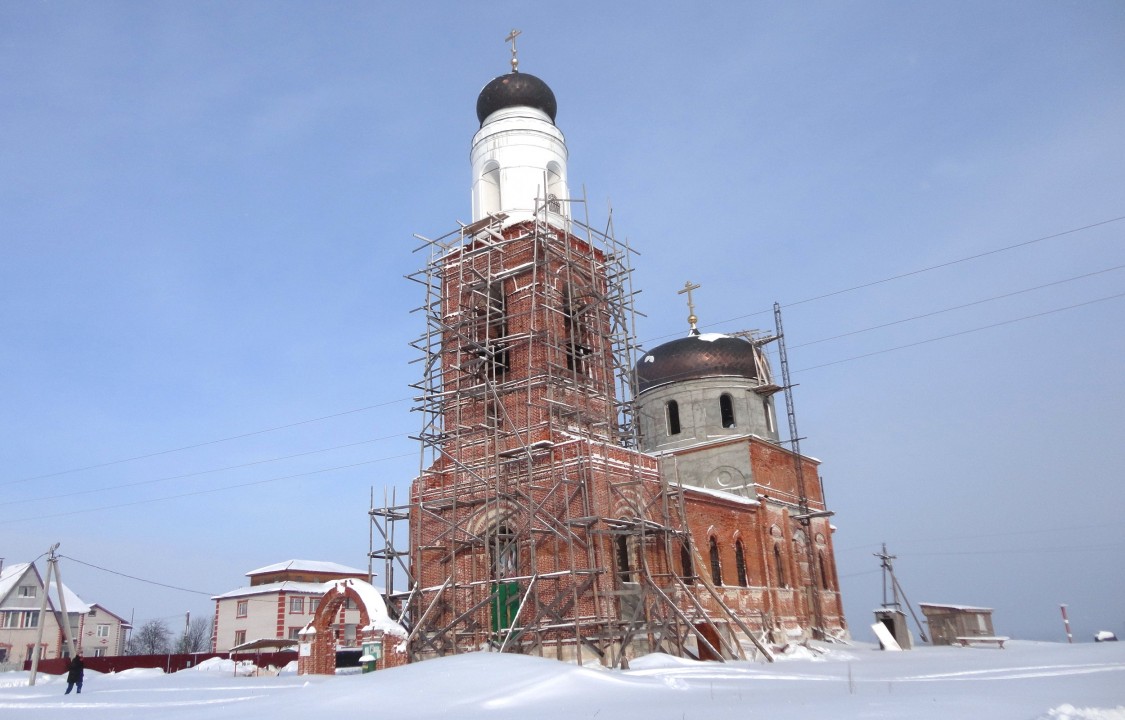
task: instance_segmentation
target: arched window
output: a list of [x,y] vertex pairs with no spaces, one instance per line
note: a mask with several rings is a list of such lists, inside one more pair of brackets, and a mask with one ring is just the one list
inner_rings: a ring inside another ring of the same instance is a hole
[[736,541],[735,553],[736,551],[736,567],[739,585],[743,587],[748,587],[749,585],[745,558],[744,547],[741,539]]
[[496,525],[487,537],[488,551],[493,579],[501,579],[517,575],[518,563],[518,546],[515,533],[507,525]]
[[713,535],[709,540],[710,548],[710,556],[711,572],[713,584],[719,586],[723,585],[721,566],[718,547],[716,539]]
[[588,366],[587,359],[592,352],[588,330],[583,316],[587,308],[582,307],[574,299],[568,290],[565,295],[563,310],[566,337],[565,346],[567,358],[567,367],[577,375],[584,376],[588,374]]
[[829,588],[829,581],[823,552],[819,552],[818,555],[820,576],[821,580],[821,585],[823,589],[828,590]]
[[762,399],[766,426],[767,431],[772,432],[776,431],[773,409],[769,399],[767,398]]
[[678,407],[678,403],[674,400],[670,400],[666,405],[666,413],[668,436],[680,434],[681,430],[680,420]]
[[681,576],[686,584],[694,584],[694,571],[691,553],[688,544],[685,542],[680,544],[680,555],[682,572]]
[[720,396],[720,407],[722,428],[732,428],[736,426],[733,404],[733,400],[730,394],[725,393]]
[[562,178],[561,171],[561,167],[557,162],[551,161],[547,167],[547,178],[548,184],[547,205],[550,212],[561,213],[561,204],[560,200],[565,194],[565,189]]
[[489,354],[491,377],[495,380],[502,380],[506,374],[509,366],[509,354],[505,340],[507,334],[506,301],[502,282],[497,282],[489,286],[486,314],[487,320],[487,350]]
[[616,536],[615,543],[615,553],[619,581],[623,582],[630,582],[634,581],[631,564],[629,549],[628,535],[621,534]]
[[501,208],[500,175],[499,164],[495,161],[489,161],[483,169],[480,181],[480,208],[482,217],[490,213],[498,213]]
[[788,584],[786,578],[780,546],[776,543],[773,550],[777,580],[777,586],[783,588],[787,588]]

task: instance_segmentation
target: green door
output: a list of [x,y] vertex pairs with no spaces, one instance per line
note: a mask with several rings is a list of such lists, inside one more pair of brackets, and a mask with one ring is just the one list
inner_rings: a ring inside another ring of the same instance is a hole
[[492,589],[494,594],[491,604],[491,626],[493,633],[511,627],[519,607],[520,597],[520,590],[519,583],[514,581],[507,582],[493,582]]

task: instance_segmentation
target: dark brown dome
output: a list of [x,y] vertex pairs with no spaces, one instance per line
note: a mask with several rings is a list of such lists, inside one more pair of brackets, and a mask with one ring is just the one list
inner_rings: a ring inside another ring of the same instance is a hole
[[553,123],[557,112],[557,103],[553,92],[547,84],[536,76],[520,72],[513,72],[498,77],[489,82],[480,92],[477,103],[477,114],[479,122],[483,124],[484,120],[495,111],[510,107],[524,106],[541,110],[548,115]]
[[754,347],[749,341],[736,337],[718,334],[704,334],[685,337],[660,345],[644,355],[636,365],[638,392],[643,392],[654,387],[675,381],[722,376],[733,376],[749,379],[758,379]]

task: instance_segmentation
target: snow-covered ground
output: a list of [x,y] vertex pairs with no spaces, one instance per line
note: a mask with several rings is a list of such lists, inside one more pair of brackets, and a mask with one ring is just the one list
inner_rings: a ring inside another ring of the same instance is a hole
[[773,664],[696,662],[660,655],[638,658],[626,672],[584,667],[531,657],[482,653],[445,658],[366,675],[238,677],[228,660],[170,675],[143,670],[107,675],[88,672],[83,694],[64,696],[65,678],[40,675],[35,687],[27,687],[27,673],[0,673],[0,716],[40,719],[79,717],[84,720],[264,718],[288,720],[328,717],[458,718],[463,717],[561,719],[650,717],[656,720],[748,718],[918,719],[1125,720],[1125,643],[1063,644],[1010,641],[1005,649],[926,647],[899,653],[880,652],[868,646],[831,647],[821,656],[801,648]]

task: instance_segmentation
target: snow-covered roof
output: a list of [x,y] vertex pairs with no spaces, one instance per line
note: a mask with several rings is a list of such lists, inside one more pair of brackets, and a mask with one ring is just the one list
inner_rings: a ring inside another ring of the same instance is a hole
[[[67,613],[79,613],[83,614],[88,613],[92,605],[85,602],[64,583],[62,587]],[[58,603],[57,590],[53,583],[50,588],[49,597],[51,603],[54,608],[61,610],[62,606]]]
[[245,575],[250,576],[285,571],[300,571],[322,573],[337,573],[345,575],[358,574],[366,574],[366,570],[353,568],[337,563],[325,561],[315,561],[294,559],[285,561],[249,571]]
[[732,502],[756,506],[761,503],[756,499],[726,491],[689,485],[682,485],[682,489],[686,492],[688,492],[706,495]]
[[4,567],[0,574],[0,600],[2,600],[17,584],[27,570],[31,565],[31,563],[19,563]]
[[332,581],[320,583],[312,582],[281,581],[273,583],[242,587],[216,596],[212,596],[212,600],[249,596],[279,592],[312,594],[313,595],[323,595],[331,585]]
[[[29,569],[33,567],[33,563],[18,563],[4,568],[0,575],[0,600],[8,596],[11,591],[16,587]],[[66,607],[68,613],[88,613],[92,605],[85,602],[72,590],[64,584],[62,585]],[[55,586],[52,582],[49,594],[50,607],[62,611]],[[35,578],[34,582],[37,587],[42,587],[42,578]]]
[[978,607],[972,606],[953,604],[929,603],[922,602],[918,604],[921,607],[928,607],[942,609],[946,609],[973,612],[992,612],[993,608]]
[[358,594],[369,615],[369,625],[364,628],[367,630],[376,630],[403,638],[407,637],[407,633],[403,627],[389,617],[384,600],[378,589],[365,581],[353,579],[343,579],[328,584],[336,588],[339,592],[343,593],[345,587],[349,587]]

